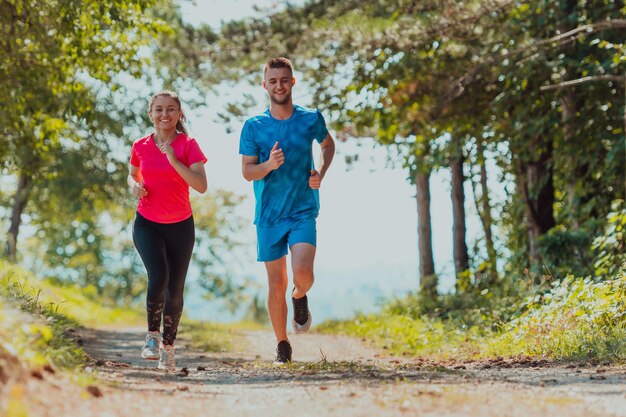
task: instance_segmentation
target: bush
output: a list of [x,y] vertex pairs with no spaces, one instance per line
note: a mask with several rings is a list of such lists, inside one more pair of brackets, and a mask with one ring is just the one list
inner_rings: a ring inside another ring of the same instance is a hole
[[596,275],[600,277],[611,277],[620,273],[623,269],[626,262],[626,235],[625,231],[626,225],[626,210],[623,200],[616,200],[612,205],[612,210],[607,217],[607,225],[603,235],[596,238],[593,242],[592,247],[596,253],[594,266]]
[[554,282],[552,290],[544,294],[531,297],[526,301],[526,312],[509,323],[498,338],[490,344],[492,354],[519,354],[548,357],[554,359],[620,361],[626,360],[626,301],[626,277],[622,270],[619,275],[613,279],[601,281],[569,277],[560,282]]

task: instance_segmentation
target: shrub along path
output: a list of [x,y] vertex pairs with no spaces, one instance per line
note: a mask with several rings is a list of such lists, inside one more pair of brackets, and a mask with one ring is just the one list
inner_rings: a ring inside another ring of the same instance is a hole
[[274,339],[270,331],[242,332],[244,342],[230,352],[208,353],[192,349],[184,338],[185,329],[181,327],[178,345],[178,373],[168,374],[155,370],[156,363],[139,359],[143,338],[142,329],[80,330],[79,335],[84,348],[91,358],[87,371],[98,378],[86,387],[63,381],[61,376],[44,374],[27,385],[29,416],[135,416],[139,415],[182,416],[210,415],[228,417],[282,415],[318,417],[340,415],[344,417],[416,415],[423,416],[626,416],[626,367],[580,366],[573,364],[551,364],[545,361],[519,360],[448,361],[444,362],[388,357],[351,338],[316,334],[290,335],[294,351],[294,363],[289,367],[276,368],[272,366]]

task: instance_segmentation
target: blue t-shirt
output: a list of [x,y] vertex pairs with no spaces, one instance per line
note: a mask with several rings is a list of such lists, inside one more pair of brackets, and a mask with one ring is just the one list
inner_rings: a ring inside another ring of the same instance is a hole
[[319,111],[295,105],[293,114],[289,119],[279,120],[272,117],[268,108],[263,114],[251,118],[246,121],[241,132],[239,153],[246,156],[257,156],[259,164],[269,160],[270,152],[276,142],[283,151],[285,159],[283,165],[267,174],[264,178],[254,181],[254,191],[256,203],[254,223],[259,226],[273,226],[286,221],[317,217],[319,209],[319,192],[309,187],[310,170],[314,168],[312,149],[313,139],[320,143],[325,139],[328,133],[324,119]]

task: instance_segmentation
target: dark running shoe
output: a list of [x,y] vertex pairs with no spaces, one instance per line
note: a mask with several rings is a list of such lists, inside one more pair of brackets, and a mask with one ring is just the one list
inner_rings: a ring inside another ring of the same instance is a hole
[[308,331],[311,326],[312,317],[308,308],[308,300],[306,295],[303,297],[298,299],[292,298],[293,308],[294,312],[294,316],[292,322],[293,329],[297,333],[302,333]]
[[291,362],[292,354],[292,350],[291,346],[288,341],[281,341],[278,345],[276,351],[276,357],[273,365],[280,366],[292,363]]

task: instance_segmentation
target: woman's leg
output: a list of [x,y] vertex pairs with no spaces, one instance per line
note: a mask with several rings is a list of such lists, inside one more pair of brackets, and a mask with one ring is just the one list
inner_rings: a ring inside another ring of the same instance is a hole
[[133,241],[142,259],[148,274],[148,286],[146,303],[147,311],[148,331],[160,331],[164,302],[169,276],[166,257],[166,244],[165,240],[158,230],[160,225],[144,218],[137,214],[133,228]]
[[167,226],[174,226],[168,229],[166,244],[167,263],[169,274],[169,280],[165,298],[165,303],[163,315],[163,344],[168,345],[173,345],[176,337],[179,322],[183,309],[183,296],[186,277],[195,241],[195,233],[193,216],[182,222]]

